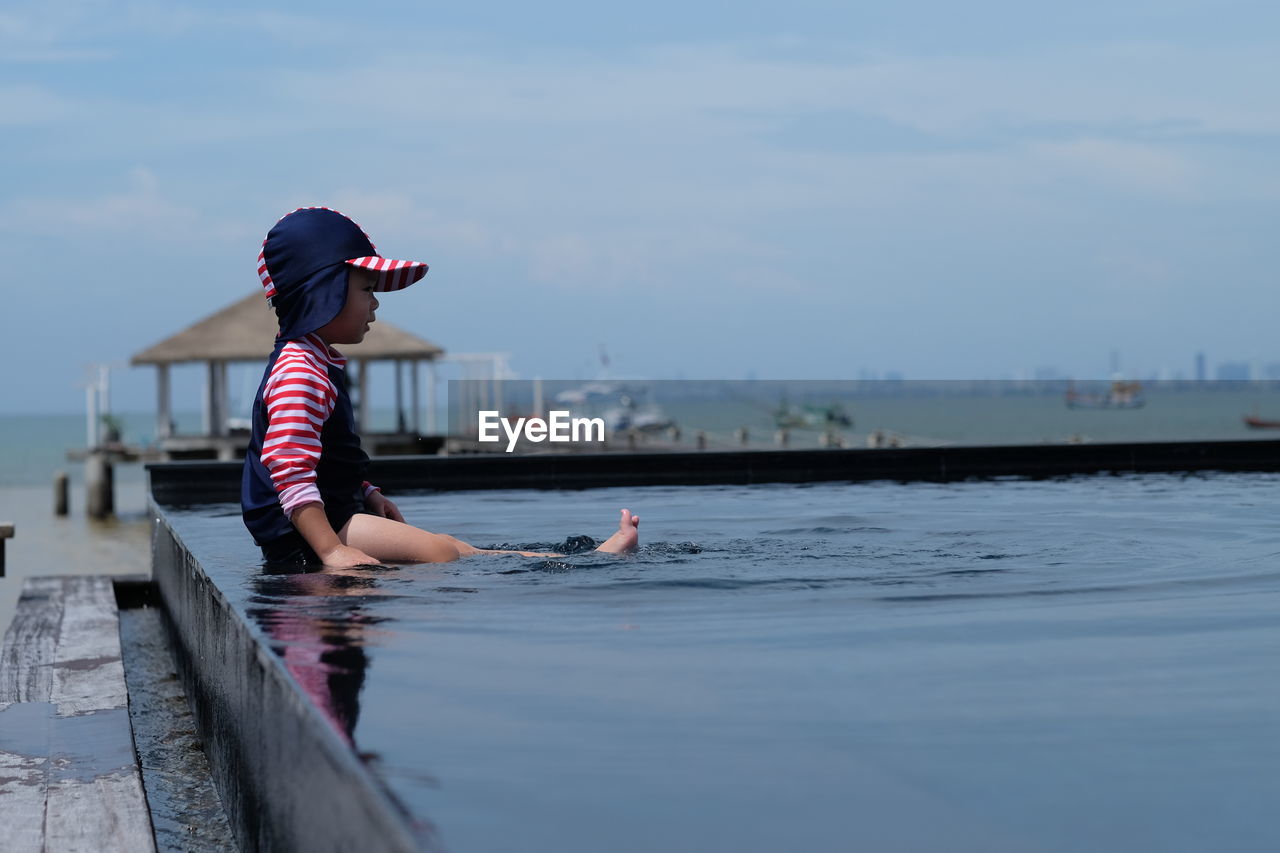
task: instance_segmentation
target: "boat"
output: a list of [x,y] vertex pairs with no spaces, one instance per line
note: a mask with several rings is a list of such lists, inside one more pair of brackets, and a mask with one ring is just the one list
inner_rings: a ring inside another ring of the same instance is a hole
[[596,381],[587,383],[577,388],[562,391],[555,396],[556,402],[573,406],[573,415],[590,417],[599,416],[604,420],[606,428],[610,433],[632,431],[643,433],[655,433],[678,429],[678,423],[657,405],[647,399],[648,386],[635,386],[620,382]]
[[1070,409],[1137,409],[1145,405],[1140,382],[1117,379],[1112,382],[1108,391],[1101,394],[1084,393],[1077,391],[1073,382],[1068,386],[1065,396],[1066,407]]
[[775,427],[779,429],[819,429],[852,428],[854,422],[843,406],[838,403],[833,403],[827,406],[788,404],[785,399],[773,412]]
[[1246,415],[1242,417],[1244,422],[1249,428],[1258,429],[1280,429],[1280,421],[1263,419],[1255,415]]

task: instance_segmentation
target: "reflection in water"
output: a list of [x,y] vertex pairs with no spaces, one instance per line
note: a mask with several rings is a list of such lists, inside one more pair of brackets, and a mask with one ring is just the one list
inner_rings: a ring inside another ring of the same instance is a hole
[[[353,569],[317,568],[295,564],[263,563],[261,573],[252,578],[247,613],[263,629],[271,645],[299,686],[347,744],[355,751],[354,734],[360,711],[360,696],[370,663],[365,649],[371,627],[387,619],[370,616],[367,610],[371,598],[387,598],[378,588],[378,580],[388,569],[369,568]],[[400,804],[424,850],[440,849],[437,829],[431,821]],[[373,753],[359,753],[360,759],[366,763],[377,758]],[[384,793],[399,803],[399,796],[384,787]]]
[[254,593],[247,612],[264,630],[288,671],[344,740],[354,747],[353,736],[359,713],[359,695],[365,681],[368,659],[364,649],[366,629],[377,621],[365,613],[364,598],[375,593],[376,576],[368,570],[319,569],[293,564],[266,564],[254,582]]

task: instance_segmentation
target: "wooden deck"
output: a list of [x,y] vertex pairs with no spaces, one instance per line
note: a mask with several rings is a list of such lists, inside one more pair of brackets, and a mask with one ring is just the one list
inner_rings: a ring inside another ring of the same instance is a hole
[[134,748],[120,644],[117,607],[110,578],[90,577],[39,577],[26,579],[21,599],[0,653],[0,823],[4,851],[155,851],[154,837]]

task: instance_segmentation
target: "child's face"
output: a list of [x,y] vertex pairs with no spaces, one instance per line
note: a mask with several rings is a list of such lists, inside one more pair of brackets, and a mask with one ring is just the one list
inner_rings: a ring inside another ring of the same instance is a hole
[[345,306],[335,318],[318,330],[317,334],[329,344],[356,344],[362,341],[375,319],[375,313],[379,303],[373,291],[377,273],[358,267],[350,267],[348,274],[348,292]]

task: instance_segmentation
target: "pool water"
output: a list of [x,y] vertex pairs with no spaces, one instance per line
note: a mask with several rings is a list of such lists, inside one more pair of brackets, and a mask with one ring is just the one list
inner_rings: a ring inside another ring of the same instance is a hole
[[643,548],[627,559],[583,553],[555,560],[483,556],[448,565],[312,574],[264,574],[234,506],[202,507],[170,516],[210,574],[261,628],[308,693],[403,802],[449,850],[664,851],[752,850],[1272,850],[1280,843],[1272,808],[1280,791],[1280,477],[1273,475],[1148,475],[930,485],[885,483],[532,492],[426,493],[396,497],[408,521],[485,546],[554,547],[577,534],[608,535],[621,505],[640,513]]

